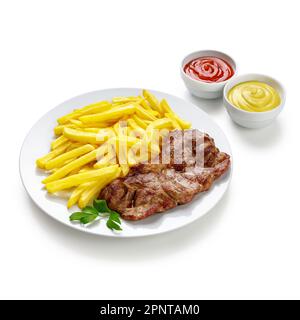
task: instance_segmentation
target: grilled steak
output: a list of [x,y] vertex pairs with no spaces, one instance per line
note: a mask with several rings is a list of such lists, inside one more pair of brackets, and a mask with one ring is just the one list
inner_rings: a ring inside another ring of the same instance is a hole
[[216,179],[225,173],[230,165],[230,156],[225,153],[220,152],[215,145],[213,139],[208,135],[196,130],[176,130],[171,132],[162,143],[164,147],[162,152],[157,160],[157,164],[142,164],[132,167],[128,175],[124,178],[119,178],[115,180],[103,189],[99,197],[106,200],[110,208],[119,212],[124,219],[131,220],[140,220],[159,212],[163,212],[176,206],[190,202],[196,194],[208,190]]

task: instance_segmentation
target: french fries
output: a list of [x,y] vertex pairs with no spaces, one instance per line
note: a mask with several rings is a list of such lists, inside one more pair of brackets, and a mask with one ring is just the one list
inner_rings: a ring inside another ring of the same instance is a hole
[[106,179],[100,179],[97,181],[93,183],[88,187],[81,193],[79,198],[78,205],[81,209],[88,205],[89,202],[97,196],[104,187],[112,181],[120,176],[121,170],[122,169],[118,168],[110,175],[108,175]]
[[143,95],[149,103],[152,108],[157,111],[162,115],[163,115],[163,111],[157,98],[148,91],[147,90],[143,90]]
[[51,143],[49,153],[36,160],[36,165],[50,174],[42,181],[47,191],[53,193],[65,190],[71,192],[66,206],[70,208],[77,204],[80,208],[84,208],[96,197],[107,184],[117,178],[126,176],[132,166],[156,157],[161,151],[160,141],[164,135],[163,130],[186,129],[190,128],[190,124],[177,115],[165,99],[159,100],[147,90],[143,90],[142,95],[127,97],[114,97],[111,101],[100,101],[72,111],[68,114],[60,117],[54,131],[56,137]]
[[50,152],[46,155],[36,160],[36,163],[39,168],[44,169],[47,162],[63,153],[64,151],[68,149],[68,147],[72,144],[69,142],[67,142],[65,143],[59,147],[58,147],[54,150]]
[[167,113],[166,115],[172,119],[173,119],[178,122],[179,126],[180,124],[181,129],[189,129],[191,127],[191,123],[187,122],[182,119],[177,115],[174,113]]
[[62,117],[57,120],[60,125],[67,123],[74,119],[78,119],[79,117],[84,115],[102,112],[107,110],[112,107],[110,103],[106,101],[102,101],[102,102],[95,103],[82,108],[83,109],[77,110],[75,110],[69,114]]
[[111,137],[111,131],[109,130],[103,129],[99,129],[97,133],[94,132],[84,131],[68,128],[64,128],[63,132],[63,136],[68,139],[72,141],[84,143],[89,143],[93,144],[102,143],[110,137]]
[[59,137],[51,143],[51,149],[54,150],[68,141],[68,139],[66,137],[62,136]]
[[79,201],[80,196],[84,190],[85,189],[94,184],[96,182],[88,182],[83,184],[82,184],[76,187],[71,194],[71,195],[68,200],[67,207],[70,208],[74,205]]
[[135,106],[137,115],[143,119],[153,121],[155,121],[157,118],[151,113],[150,112],[139,105],[136,104]]
[[167,101],[164,99],[162,99],[160,103],[160,107],[164,114],[165,113],[173,113],[173,112]]
[[108,111],[91,115],[82,116],[78,119],[84,123],[102,122],[105,121],[117,120],[124,116],[125,115],[129,115],[134,113],[135,112],[135,108],[132,104],[127,106],[119,107]]
[[146,122],[147,121],[145,121],[137,116],[138,115],[133,115],[132,117],[133,119],[141,128],[146,129],[148,125]]
[[87,144],[80,147],[76,148],[61,155],[49,161],[45,164],[45,169],[48,170],[60,167],[68,160],[72,159],[87,153],[95,149],[92,145],[88,144]]
[[119,170],[119,166],[117,165],[113,165],[115,166],[110,166],[105,168],[86,171],[86,172],[75,174],[71,176],[52,182],[47,183],[45,187],[50,193],[52,193],[73,187],[88,182],[103,179],[105,179],[110,176],[114,174]]
[[42,181],[45,184],[49,183],[49,182],[57,180],[66,176],[66,175],[72,171],[77,169],[91,162],[92,161],[96,160],[97,152],[98,150],[96,149],[84,155],[69,163],[57,170],[52,174]]

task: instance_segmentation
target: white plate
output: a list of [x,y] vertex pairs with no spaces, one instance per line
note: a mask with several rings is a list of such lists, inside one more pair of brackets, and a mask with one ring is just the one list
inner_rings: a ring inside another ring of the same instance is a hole
[[[114,89],[101,90],[80,95],[62,103],[47,113],[35,124],[26,137],[21,150],[20,159],[20,173],[25,188],[32,199],[39,208],[55,219],[66,225],[78,230],[98,235],[116,237],[134,237],[158,234],[173,230],[179,228],[188,224],[199,218],[205,214],[220,201],[230,182],[231,170],[215,183],[209,191],[198,195],[191,203],[177,207],[162,214],[156,214],[144,220],[133,222],[123,220],[122,225],[123,231],[117,234],[108,229],[103,221],[92,224],[88,226],[83,226],[77,223],[71,223],[69,220],[70,213],[77,210],[77,208],[70,211],[66,208],[66,200],[48,194],[43,188],[41,181],[46,174],[35,167],[35,160],[48,152],[50,143],[53,138],[53,129],[56,124],[56,119],[72,110],[100,100],[110,99],[115,96],[131,96],[141,94],[141,89],[129,88],[116,88]],[[217,147],[221,150],[231,155],[231,151],[229,143],[225,135],[216,123],[204,112],[193,104],[174,96],[164,93],[151,90],[159,99],[166,98],[169,103],[172,107],[182,118],[192,122],[192,126],[211,135],[215,140]]]

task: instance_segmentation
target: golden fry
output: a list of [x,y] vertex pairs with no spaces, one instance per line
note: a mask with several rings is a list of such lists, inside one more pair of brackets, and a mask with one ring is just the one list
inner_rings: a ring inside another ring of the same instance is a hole
[[135,106],[137,115],[143,119],[153,121],[155,121],[157,118],[147,110],[140,106],[141,105],[136,104]]
[[101,122],[108,121],[117,120],[124,116],[125,115],[133,114],[135,112],[135,108],[134,105],[130,105],[122,107],[117,107],[111,110],[106,111],[102,113],[91,115],[82,116],[78,119],[84,123],[88,123]]
[[93,181],[92,182],[88,182],[80,185],[75,188],[72,193],[68,200],[67,207],[70,208],[77,203],[79,199],[82,192],[92,184],[96,182]]
[[97,140],[97,134],[95,133],[87,132],[69,128],[64,128],[63,132],[63,136],[73,141],[76,141],[84,143],[90,143],[95,144]]
[[122,104],[127,103],[138,101],[141,99],[138,97],[114,97],[112,100],[112,102],[113,104],[122,103]]
[[36,163],[39,168],[44,169],[45,169],[45,164],[52,159],[58,156],[64,152],[69,147],[71,143],[69,142],[67,142],[62,145],[58,147],[57,148],[46,155],[36,160]]
[[132,117],[135,122],[143,129],[146,129],[148,124],[142,119],[138,117],[138,116],[134,114]]
[[59,124],[64,124],[69,122],[70,120],[75,119],[81,116],[89,114],[98,113],[108,110],[110,107],[111,109],[111,105],[110,103],[106,101],[101,101],[103,102],[98,102],[87,106],[80,109],[74,111],[62,117],[57,120]]
[[141,137],[145,134],[145,130],[137,124],[135,120],[133,119],[128,119],[128,123],[131,128],[132,128],[134,133],[135,133],[137,137]]
[[114,135],[112,130],[106,129],[100,129],[99,128],[98,133],[85,131],[77,130],[69,128],[65,128],[63,132],[63,135],[67,138],[73,141],[77,141],[83,143],[99,144],[104,142],[109,139],[112,135]]
[[145,109],[149,111],[152,111],[153,110],[149,104],[148,103],[146,99],[145,98],[141,98],[140,101],[137,102]]
[[100,133],[98,132],[102,129],[98,128],[94,128],[90,127],[92,128],[83,128],[83,131],[88,132],[97,133],[95,134]]
[[75,160],[60,168],[54,173],[49,176],[42,181],[44,184],[60,179],[64,177],[72,171],[82,167],[83,166],[92,161],[96,160],[97,153],[98,149],[96,149],[86,154]]
[[82,124],[82,122],[76,119],[72,119],[71,118],[70,123],[78,127],[79,125],[79,128]]
[[114,154],[110,154],[108,153],[95,163],[94,166],[95,169],[99,169],[110,165],[116,164],[116,158]]
[[176,119],[173,113],[165,113],[165,117],[166,115],[172,122],[172,126],[173,124],[174,129],[178,129],[181,130],[181,126],[180,125]]
[[162,99],[160,103],[160,106],[164,113],[173,113],[173,112],[167,101],[164,99]]
[[143,95],[149,103],[152,108],[157,111],[161,114],[163,114],[163,110],[162,110],[156,97],[147,90],[143,90]]
[[81,173],[76,174],[56,181],[52,181],[52,182],[46,184],[46,188],[50,193],[54,193],[62,190],[71,188],[72,187],[77,186],[84,183],[96,180],[105,179],[113,174],[117,171],[119,167],[118,165],[113,165],[115,166],[112,166],[100,169],[97,169]]
[[157,120],[156,120],[151,123],[148,127],[153,127],[155,129],[172,129],[172,121],[168,118],[162,118]]
[[191,123],[189,122],[187,122],[179,117],[176,113],[168,113],[168,115],[167,116],[171,118],[173,117],[179,124],[182,130],[183,129],[189,129],[191,127]]
[[49,161],[45,164],[45,169],[48,170],[61,167],[66,161],[71,159],[76,158],[91,151],[95,149],[92,145],[88,144],[80,147],[76,148],[57,157]]
[[79,199],[78,204],[79,207],[82,208],[86,207],[89,203],[92,200],[99,195],[100,191],[108,184],[120,176],[121,170],[119,167],[114,173],[110,175],[104,180],[97,181],[87,188],[82,192]]
[[66,150],[66,152],[70,151],[83,145],[81,144],[83,143],[75,142],[71,142],[69,146]]
[[62,134],[65,127],[71,128],[75,129],[73,128],[76,128],[76,126],[72,124],[68,124],[66,125],[57,125],[54,129],[54,134],[57,136],[63,135]]
[[51,149],[53,150],[64,144],[64,143],[68,141],[68,138],[63,136],[61,136],[59,137],[51,143]]

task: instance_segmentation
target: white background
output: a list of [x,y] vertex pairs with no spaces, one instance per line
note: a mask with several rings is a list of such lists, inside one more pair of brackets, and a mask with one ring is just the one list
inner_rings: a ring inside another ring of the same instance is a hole
[[[89,298],[96,299],[205,298],[300,298],[300,260],[299,125],[300,121],[299,90],[299,37],[300,23],[298,1],[248,1],[111,1],[11,1],[0,3],[0,46],[1,149],[0,278],[0,298]],[[109,87],[140,87],[151,88],[171,93],[192,101],[213,117],[224,130],[232,146],[235,165],[231,186],[224,198],[214,210],[191,226],[160,236],[137,239],[107,239],[84,234],[61,225],[44,214],[30,201],[21,184],[18,171],[18,156],[23,139],[30,128],[43,114],[61,102],[81,93]],[[274,124],[262,130],[245,130],[233,124],[219,101],[210,102],[196,100],[187,93],[179,75],[179,64],[183,57],[191,51],[211,48],[227,52],[236,59],[240,73],[257,72],[269,74],[281,80],[287,89],[287,101],[285,109]]]

